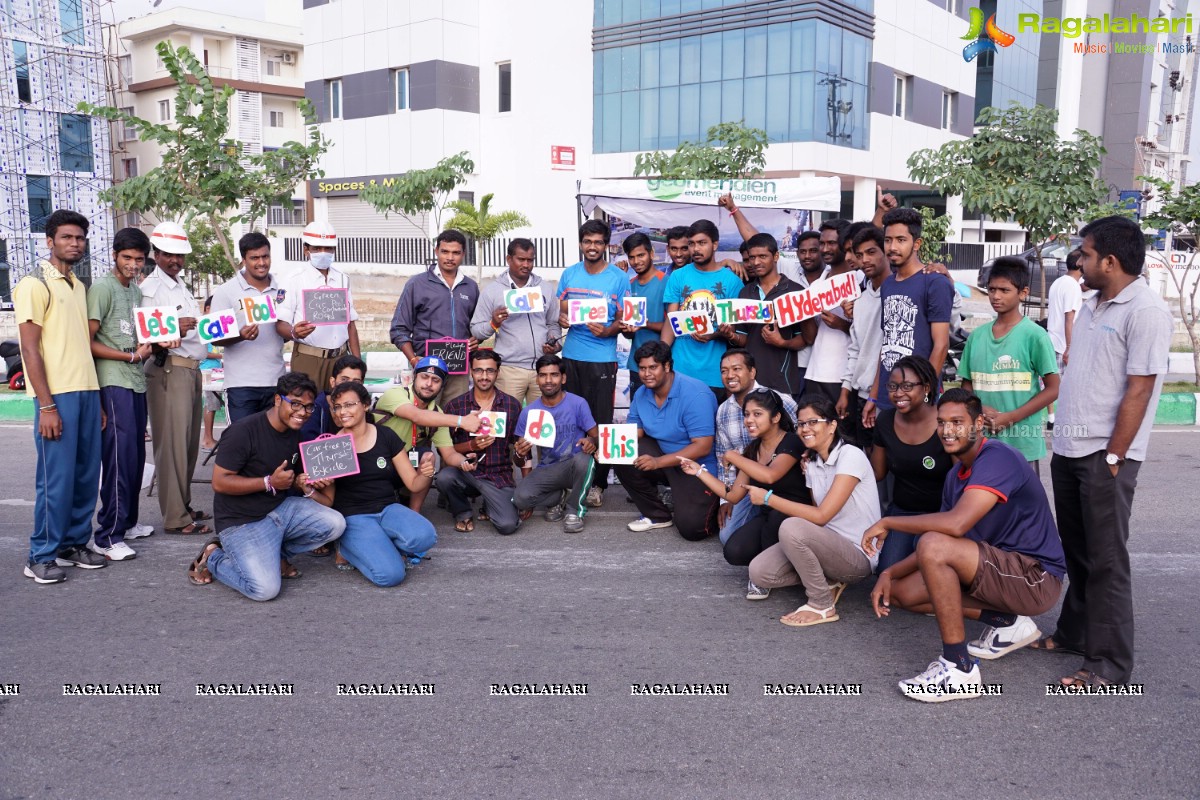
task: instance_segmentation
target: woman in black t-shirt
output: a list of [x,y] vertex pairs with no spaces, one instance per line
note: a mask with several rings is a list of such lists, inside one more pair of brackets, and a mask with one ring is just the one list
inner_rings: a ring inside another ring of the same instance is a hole
[[395,586],[404,580],[408,557],[423,554],[436,544],[436,530],[427,519],[396,501],[396,488],[401,482],[412,492],[421,491],[430,485],[434,470],[433,453],[426,453],[415,468],[405,447],[396,432],[367,420],[371,397],[360,382],[348,382],[336,386],[328,396],[334,422],[353,435],[359,468],[358,474],[307,484],[316,491],[312,498],[342,513],[346,520],[346,531],[337,543],[340,554],[374,584],[381,586]]
[[[907,356],[896,362],[885,385],[893,408],[879,414],[874,428],[871,460],[876,479],[882,481],[890,473],[893,477],[892,502],[883,516],[903,516],[939,512],[945,477],[952,467],[952,459],[945,451],[938,435],[936,406],[938,382],[931,363],[921,356]],[[881,549],[878,572],[902,560],[915,551],[918,536],[892,531]]]
[[[800,503],[811,503],[811,495],[799,463],[805,447],[798,436],[778,394],[770,389],[761,388],[747,394],[744,403],[744,423],[754,439],[743,452],[728,451],[720,456],[725,464],[737,469],[737,478],[730,488],[693,461],[681,458],[681,467],[686,474],[697,476],[711,490],[734,506],[747,494],[749,485],[773,489],[776,495]],[[746,567],[759,553],[778,542],[779,527],[788,516],[780,512],[755,506],[750,518],[730,535],[724,546],[723,555],[730,564]],[[747,582],[747,599],[765,599],[768,593]]]

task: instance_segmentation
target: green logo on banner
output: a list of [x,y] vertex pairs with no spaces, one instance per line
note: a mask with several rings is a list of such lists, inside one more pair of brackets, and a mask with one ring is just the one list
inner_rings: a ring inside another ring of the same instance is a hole
[[656,180],[649,180],[646,182],[649,192],[656,198],[662,200],[668,200],[673,199],[681,195],[687,187],[688,181]]

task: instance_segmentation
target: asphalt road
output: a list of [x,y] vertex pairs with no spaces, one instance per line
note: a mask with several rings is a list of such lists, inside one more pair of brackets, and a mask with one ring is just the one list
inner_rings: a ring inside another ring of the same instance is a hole
[[[686,543],[670,530],[633,535],[623,525],[636,515],[617,489],[577,536],[537,519],[513,537],[453,533],[446,512],[427,507],[442,536],[432,558],[396,589],[379,589],[323,560],[301,557],[302,579],[288,582],[277,600],[256,605],[223,586],[191,587],[184,573],[200,542],[160,534],[134,542],[139,558],[92,572],[71,571],[65,585],[39,586],[21,576],[32,518],[34,457],[29,426],[3,426],[0,444],[8,468],[0,487],[0,685],[19,683],[20,695],[0,697],[0,798],[332,797],[624,798],[867,797],[1197,797],[1200,782],[1195,733],[1200,724],[1195,528],[1200,436],[1189,430],[1156,430],[1138,490],[1132,541],[1138,632],[1136,681],[1144,685],[1143,697],[1046,697],[1045,685],[1076,666],[1071,658],[1024,651],[984,665],[983,681],[1002,684],[1003,696],[928,706],[901,697],[894,683],[922,670],[940,651],[934,620],[902,613],[877,622],[867,607],[868,583],[847,590],[838,623],[797,631],[777,620],[800,603],[795,593],[782,590],[760,604],[743,600],[745,570],[725,565],[716,542]],[[197,697],[197,683],[294,683],[292,697]],[[85,683],[159,683],[159,697],[66,697],[63,685]],[[631,683],[728,683],[728,696],[633,697]],[[433,683],[433,696],[337,697],[338,683]],[[587,696],[491,697],[492,683],[587,683]],[[765,697],[764,683],[862,684],[862,696]],[[157,502],[143,501],[143,522],[160,524]],[[211,488],[196,486],[198,505],[211,509]],[[1058,610],[1040,619],[1051,627]]]

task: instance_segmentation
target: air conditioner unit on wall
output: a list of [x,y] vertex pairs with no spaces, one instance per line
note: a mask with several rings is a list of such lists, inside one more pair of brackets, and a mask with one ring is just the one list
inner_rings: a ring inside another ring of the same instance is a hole
[[295,54],[292,52],[282,52],[282,62],[285,64],[293,64],[295,59]]

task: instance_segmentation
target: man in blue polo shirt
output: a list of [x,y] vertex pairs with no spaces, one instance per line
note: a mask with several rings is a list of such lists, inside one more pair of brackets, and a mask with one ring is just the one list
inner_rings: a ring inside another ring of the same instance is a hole
[[617,466],[616,471],[621,483],[629,493],[642,516],[627,526],[636,532],[672,526],[671,513],[658,495],[657,487],[665,483],[671,487],[675,511],[674,523],[683,538],[695,541],[716,533],[719,499],[701,483],[684,474],[679,465],[682,457],[698,462],[715,474],[717,462],[713,452],[715,433],[716,399],[703,382],[674,371],[670,347],[661,341],[651,341],[638,348],[634,355],[642,384],[631,400],[627,423],[638,425],[638,457],[634,464]]
[[[878,551],[889,530],[920,535],[916,553],[881,572],[871,597],[878,617],[887,616],[892,605],[918,613],[935,613],[943,641],[943,654],[921,674],[898,684],[905,696],[928,703],[977,697],[984,693],[976,658],[995,659],[1038,640],[1040,633],[1031,617],[1048,611],[1059,599],[1066,570],[1063,550],[1043,486],[1022,455],[1011,446],[983,437],[982,403],[977,396],[963,389],[950,389],[938,400],[938,427],[945,451],[958,459],[959,466],[947,475],[940,512],[907,517],[885,517],[863,534],[862,547],[869,556]],[[966,643],[964,616],[988,625],[980,639]]]

